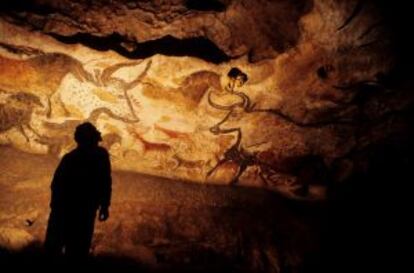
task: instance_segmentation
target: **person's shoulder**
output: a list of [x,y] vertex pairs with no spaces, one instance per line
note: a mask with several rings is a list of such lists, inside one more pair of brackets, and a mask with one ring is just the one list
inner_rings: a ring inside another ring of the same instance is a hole
[[60,161],[60,164],[66,165],[71,164],[77,159],[76,152],[77,151],[73,150],[71,151],[70,151],[63,155],[63,156]]
[[109,158],[109,153],[106,148],[102,147],[103,146],[98,146],[96,149],[96,150],[98,154],[104,156],[108,156]]
[[70,151],[65,154],[64,155],[62,158],[62,160],[68,160],[74,157],[76,153],[76,149],[74,149]]

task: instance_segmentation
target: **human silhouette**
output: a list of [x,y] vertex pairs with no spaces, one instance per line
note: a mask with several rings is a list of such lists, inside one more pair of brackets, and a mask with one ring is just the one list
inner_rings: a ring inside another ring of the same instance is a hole
[[55,172],[51,185],[51,199],[50,206],[51,210],[48,223],[45,242],[45,248],[48,254],[57,256],[64,255],[69,258],[86,258],[89,254],[97,211],[99,210],[99,220],[104,221],[108,219],[111,194],[111,171],[109,155],[105,148],[98,146],[98,142],[102,140],[100,132],[88,121],[77,126],[74,136],[78,146],[63,157]]

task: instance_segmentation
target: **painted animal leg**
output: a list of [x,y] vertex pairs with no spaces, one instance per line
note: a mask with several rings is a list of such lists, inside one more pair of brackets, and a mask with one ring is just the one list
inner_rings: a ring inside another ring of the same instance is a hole
[[224,158],[222,159],[218,162],[217,163],[212,169],[207,172],[206,177],[212,176],[211,175],[212,173],[216,171],[217,168],[226,162],[229,161],[228,159]]
[[234,185],[234,184],[238,183],[240,177],[244,172],[247,168],[248,165],[246,164],[241,164],[238,169],[238,171],[235,177],[231,180],[230,185]]
[[58,94],[57,100],[62,109],[63,109],[65,117],[66,116],[70,116],[70,113],[63,102],[61,98],[61,96],[62,95]]
[[36,137],[40,138],[44,137],[40,135],[30,124],[26,124],[27,128],[31,131],[36,135]]
[[130,98],[128,94],[128,91],[132,89],[142,82],[142,80],[147,74],[152,64],[152,60],[148,61],[144,70],[140,75],[138,75],[136,79],[129,83],[124,85],[124,95],[131,112],[132,116],[136,119],[138,119],[137,114],[136,116],[135,110],[132,103]]
[[[48,102],[51,104],[51,100],[54,98],[55,98],[57,102],[63,111],[65,116],[69,116],[70,114],[70,113],[65,106],[61,98],[61,97],[60,93],[55,93],[53,94],[52,94]],[[52,109],[50,104],[50,111],[52,114]]]
[[46,114],[47,118],[50,118],[52,113],[51,100],[51,98],[49,97],[47,97],[47,109]]
[[172,157],[174,160],[176,165],[171,169],[175,171],[176,170],[181,166],[181,162],[179,158],[175,153]]
[[259,172],[259,176],[261,179],[264,185],[268,186],[269,184],[269,183],[265,177],[263,173],[264,172],[260,170]]
[[138,118],[135,112],[135,110],[132,103],[130,98],[128,94],[128,90],[124,90],[123,93],[124,91],[124,96],[126,100],[128,106],[130,110],[132,117],[136,120],[138,120]]
[[18,126],[18,128],[19,130],[25,138],[28,143],[30,140],[24,129],[23,125],[22,125]]

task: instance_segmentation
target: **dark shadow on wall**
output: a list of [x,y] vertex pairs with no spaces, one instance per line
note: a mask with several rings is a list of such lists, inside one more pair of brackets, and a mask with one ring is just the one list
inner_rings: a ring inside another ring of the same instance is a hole
[[[364,155],[368,158],[366,171],[357,173],[347,181],[338,186],[332,191],[327,205],[329,210],[324,241],[324,247],[323,256],[325,272],[401,272],[406,271],[407,264],[410,259],[406,250],[412,248],[407,239],[412,237],[412,228],[411,219],[413,203],[412,190],[412,184],[414,180],[414,106],[405,112],[404,117],[407,126],[403,131],[390,137],[375,147],[366,151]],[[412,67],[414,60],[414,42],[410,36],[412,29],[412,9],[409,2],[399,0],[393,1],[382,0],[374,2],[379,6],[384,18],[383,24],[387,27],[391,34],[392,42],[392,50],[396,57],[394,67],[387,80],[389,85],[396,89],[401,89],[414,94],[414,81],[412,75]]]
[[[217,64],[229,61],[231,58],[212,41],[203,37],[196,37],[181,39],[169,35],[149,41],[134,41],[117,33],[105,36],[100,36],[87,33],[78,33],[69,36],[65,36],[54,33],[47,33],[59,41],[66,44],[81,44],[87,47],[102,51],[112,50],[125,57],[131,59],[138,59],[151,57],[156,54],[160,54],[168,56],[187,56],[199,58],[208,62]],[[28,12],[36,15],[47,16],[55,13],[59,10],[46,2],[43,4],[37,1],[20,0],[16,0],[12,2],[0,2],[0,17],[8,18],[16,24],[26,24],[24,15]],[[185,3],[189,9],[204,11],[212,10],[217,11],[225,10],[226,6],[219,1],[212,0],[206,1],[188,1]],[[30,26],[34,29],[43,30],[45,22],[42,18],[37,21],[30,21]]]
[[391,1],[387,0],[379,0],[375,2],[380,9],[383,20],[382,24],[385,25],[389,32],[392,40],[391,49],[396,56],[396,60],[394,66],[393,76],[392,81],[400,83],[406,81],[410,81],[412,87],[413,86],[412,73],[412,67],[414,60],[414,41],[411,37],[412,29],[413,25],[412,20],[412,13],[411,2],[400,0]]
[[[366,171],[357,173],[348,180],[337,186],[331,193],[327,204],[328,212],[325,235],[323,239],[323,264],[324,272],[333,272],[337,273],[348,272],[404,272],[406,267],[403,261],[409,261],[407,249],[412,248],[407,239],[412,236],[409,223],[411,219],[413,203],[411,185],[414,180],[414,174],[412,170],[414,165],[414,131],[412,127],[404,134],[395,136],[382,142],[380,146],[365,152],[364,156],[368,156],[369,160]],[[411,109],[409,119],[414,126],[414,109]]]
[[196,0],[186,0],[185,3],[186,7],[189,9],[197,10],[202,11],[213,11],[220,12],[225,11],[227,7],[225,3],[222,3],[225,1],[213,0],[202,0],[204,1]]
[[147,58],[157,54],[160,54],[168,56],[187,56],[200,58],[206,61],[218,64],[219,63],[227,62],[231,59],[210,40],[203,37],[199,37],[180,39],[170,36],[169,35],[155,40],[143,42],[128,42],[125,38],[118,34],[112,34],[108,36],[96,36],[89,34],[80,33],[70,36],[63,36],[55,34],[49,34],[59,41],[66,44],[82,44],[88,47],[101,51],[113,50],[127,58],[132,59],[138,59]]

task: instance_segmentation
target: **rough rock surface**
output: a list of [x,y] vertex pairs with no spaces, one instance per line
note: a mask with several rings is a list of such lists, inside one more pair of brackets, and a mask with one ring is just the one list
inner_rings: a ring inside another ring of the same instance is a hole
[[127,50],[131,51],[135,48],[134,44],[160,39],[169,36],[179,39],[187,39],[203,37],[211,41],[227,55],[231,57],[236,57],[248,54],[255,60],[271,57],[297,44],[300,35],[298,22],[301,16],[309,11],[311,6],[311,1],[300,0],[290,1],[286,0],[270,1],[189,1],[185,0],[171,1],[82,1],[39,1],[33,0],[31,5],[16,5],[10,15],[11,19],[46,33],[69,37],[85,33],[96,36],[108,36],[116,34],[126,39],[121,43]]
[[[317,169],[322,175],[306,178],[311,187],[308,198],[323,198],[327,180],[341,181],[364,166],[355,159],[359,153],[405,131],[408,124],[403,114],[412,106],[413,99],[409,87],[395,80],[396,58],[390,33],[374,3],[355,1],[281,1],[207,1],[204,5],[191,1],[31,1],[30,5],[11,5],[2,12],[0,44],[0,141],[30,152],[60,155],[74,147],[70,136],[77,124],[86,119],[95,123],[104,135],[103,145],[111,151],[114,168],[206,183],[237,184],[264,187],[294,196],[303,183],[300,173],[305,169]],[[231,67],[238,67],[249,78],[243,86],[230,90],[228,72]],[[228,57],[218,63],[206,62],[211,52],[192,53],[212,46]],[[188,58],[174,51],[178,47],[188,53]],[[137,46],[126,50],[119,50],[126,45]],[[98,51],[112,48],[123,56],[111,51]],[[313,157],[317,163],[307,163]],[[77,46],[64,44],[80,42]]]
[[[169,181],[159,178],[127,172],[115,172],[110,218],[107,222],[97,223],[91,252],[95,257],[104,256],[125,257],[151,269],[180,268],[204,268],[202,272],[206,272],[210,269],[216,272],[222,268],[227,268],[233,272],[259,271],[280,272],[276,270],[291,270],[302,267],[305,256],[317,250],[317,229],[316,221],[300,215],[309,212],[321,213],[318,209],[307,209],[304,203],[300,210],[292,206],[281,197],[262,190],[243,189],[218,186],[200,186],[180,181]],[[49,156],[26,154],[9,147],[0,147],[0,163],[4,171],[0,176],[1,195],[0,208],[0,261],[2,261],[1,250],[16,251],[43,243],[49,211],[49,180],[58,162]],[[42,171],[38,170],[41,163]]]

